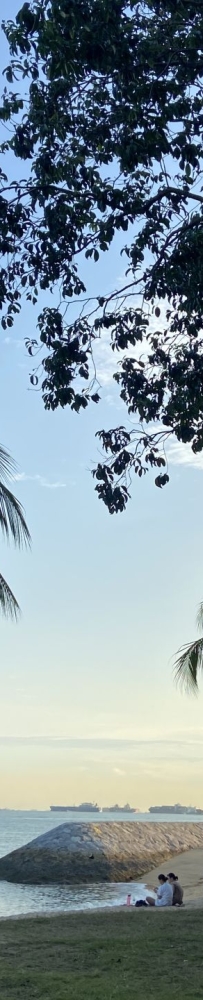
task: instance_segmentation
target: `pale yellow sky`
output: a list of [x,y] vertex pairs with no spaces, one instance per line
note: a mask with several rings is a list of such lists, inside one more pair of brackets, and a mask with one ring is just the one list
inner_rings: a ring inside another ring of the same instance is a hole
[[117,801],[123,805],[126,801],[144,811],[151,805],[155,804],[180,802],[203,807],[202,775],[203,759],[203,730],[196,734],[183,734],[175,740],[162,739],[157,742],[153,739],[143,740],[66,740],[24,739],[1,741],[0,796],[0,808],[28,808],[47,809],[52,804],[76,804],[82,800],[96,800],[101,806],[113,804]]
[[[41,663],[40,634],[36,630],[36,642],[29,647],[26,622],[14,630],[2,622],[4,647],[8,657],[1,665],[0,744],[0,807],[46,809],[52,804],[78,803],[83,799],[97,800],[101,806],[118,801],[121,805],[127,801],[144,811],[151,804],[182,802],[203,807],[202,773],[203,759],[202,690],[197,698],[186,696],[174,686],[171,663],[161,648],[157,650],[156,620],[150,632],[142,633],[137,618],[136,637],[136,657],[133,646],[128,648],[124,666],[124,648],[122,641],[114,656],[112,642],[112,662],[103,661],[102,648],[87,648],[84,641],[82,669],[80,655],[80,635],[77,639],[75,651],[72,637],[72,653],[74,666],[68,661],[65,647],[60,648],[57,662],[55,642],[51,643],[48,627],[49,655]],[[29,650],[29,658],[26,662],[26,645]],[[169,638],[165,647],[169,654]],[[15,638],[15,658],[12,652]]]

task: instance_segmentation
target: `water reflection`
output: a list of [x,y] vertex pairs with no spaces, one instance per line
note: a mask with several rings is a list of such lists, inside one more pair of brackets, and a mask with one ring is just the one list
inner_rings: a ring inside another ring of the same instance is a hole
[[130,893],[133,901],[145,895],[145,887],[135,882],[116,884],[97,884],[89,886],[76,886],[72,887],[55,885],[37,886],[14,885],[6,882],[0,882],[0,917],[19,915],[31,913],[60,912],[77,911],[123,905],[126,903],[127,894]]

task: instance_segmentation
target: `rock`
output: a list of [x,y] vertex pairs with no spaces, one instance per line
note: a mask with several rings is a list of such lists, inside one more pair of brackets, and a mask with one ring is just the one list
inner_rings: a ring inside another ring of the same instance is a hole
[[56,883],[83,884],[87,883],[120,882],[135,880],[171,856],[192,848],[203,848],[203,824],[159,823],[127,823],[117,822],[78,824],[66,823],[37,838],[25,846],[0,859],[0,880],[17,883],[31,884]]

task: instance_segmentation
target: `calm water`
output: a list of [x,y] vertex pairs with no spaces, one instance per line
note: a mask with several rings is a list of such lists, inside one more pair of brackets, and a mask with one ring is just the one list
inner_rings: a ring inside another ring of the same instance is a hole
[[[129,890],[134,900],[145,895],[145,888],[136,883],[97,885],[81,887],[55,886],[34,886],[14,885],[4,882],[0,882],[0,917],[29,913],[86,909],[124,904]],[[0,857],[23,845],[40,835],[64,822],[95,821],[95,815],[45,812],[14,812],[1,810],[0,815]],[[203,817],[172,816],[140,814],[104,814],[96,814],[96,823],[110,820],[134,822],[166,822],[170,820],[174,822],[191,822],[203,821]]]

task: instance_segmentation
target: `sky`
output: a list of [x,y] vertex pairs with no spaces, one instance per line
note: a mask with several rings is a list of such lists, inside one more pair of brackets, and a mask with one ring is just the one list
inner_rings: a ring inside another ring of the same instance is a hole
[[[32,538],[32,552],[19,552],[1,542],[1,570],[17,597],[23,612],[18,626],[0,619],[1,648],[0,667],[0,808],[49,808],[50,803],[76,803],[84,799],[98,800],[100,805],[129,802],[142,810],[161,802],[203,805],[202,769],[203,747],[203,684],[197,698],[182,693],[174,684],[173,657],[180,646],[196,636],[195,616],[199,601],[203,598],[203,456],[194,457],[186,447],[170,446],[170,485],[162,491],[155,489],[153,475],[133,483],[132,498],[124,514],[111,517],[96,496],[90,470],[98,457],[97,428],[115,426],[126,418],[112,379],[112,359],[105,341],[98,354],[98,366],[102,389],[102,403],[79,416],[67,410],[45,413],[40,392],[31,391],[29,384],[30,361],[27,357],[23,338],[36,335],[36,310],[25,304],[12,332],[0,336],[0,379],[1,441],[19,464],[13,488],[24,506]],[[122,281],[124,266],[118,239],[115,249],[103,258],[98,271],[89,264],[89,290],[105,290]],[[7,0],[7,18],[14,16],[20,3]],[[7,46],[3,38],[1,64],[8,62]]]

